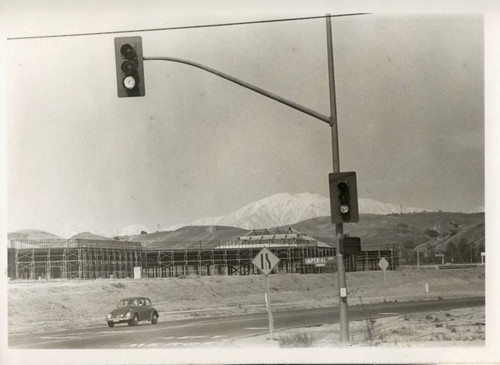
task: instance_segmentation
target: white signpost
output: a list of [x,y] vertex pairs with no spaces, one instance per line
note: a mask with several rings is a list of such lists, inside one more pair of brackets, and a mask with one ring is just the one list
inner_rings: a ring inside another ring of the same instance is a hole
[[383,257],[382,257],[379,262],[378,266],[382,269],[383,273],[384,283],[384,291],[385,293],[386,285],[386,269],[388,268],[389,264],[389,262]]
[[142,272],[142,268],[139,266],[135,266],[134,269],[134,279],[141,279],[142,275],[141,276]]
[[280,260],[280,259],[273,254],[268,248],[264,248],[253,258],[252,264],[258,268],[261,272],[265,274],[266,278],[266,284],[267,290],[265,296],[268,313],[269,325],[269,330],[272,339],[273,336],[273,320],[271,308],[271,302],[270,295],[268,274],[273,270]]

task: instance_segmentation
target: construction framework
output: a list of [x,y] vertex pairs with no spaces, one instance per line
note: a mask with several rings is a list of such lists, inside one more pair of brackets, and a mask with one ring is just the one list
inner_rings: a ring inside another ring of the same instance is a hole
[[133,277],[134,267],[142,265],[142,252],[140,243],[132,242],[123,242],[99,240],[73,239],[75,240],[19,240],[9,241],[8,267],[10,279],[53,279],[57,278],[68,279],[124,278]]
[[[334,247],[288,228],[286,231],[255,230],[234,240],[221,241],[161,242],[138,242],[103,240],[74,239],[66,240],[10,240],[8,246],[8,275],[11,280],[72,279],[146,278],[163,278],[187,276],[238,275],[256,275],[260,273],[251,262],[259,251],[265,247],[271,250],[280,260],[273,273],[317,274],[336,271]],[[379,270],[378,263],[383,256],[388,262],[390,271],[396,269],[399,264],[397,251],[393,249],[364,250],[356,255],[344,255],[346,271]],[[312,264],[307,263],[308,258],[323,259],[324,263]]]

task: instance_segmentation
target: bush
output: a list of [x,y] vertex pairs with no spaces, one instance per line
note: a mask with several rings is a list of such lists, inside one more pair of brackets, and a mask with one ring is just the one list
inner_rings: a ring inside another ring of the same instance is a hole
[[434,238],[438,236],[439,234],[436,230],[432,229],[428,229],[423,232],[427,235],[427,236],[432,237]]
[[366,327],[365,338],[366,341],[373,342],[376,338],[375,329],[375,325],[376,321],[373,317],[371,313],[365,306],[361,298],[360,296],[361,309],[365,318]]
[[283,335],[278,338],[280,348],[298,348],[311,347],[313,343],[313,337],[311,333],[299,332],[300,333],[295,333],[287,335]]

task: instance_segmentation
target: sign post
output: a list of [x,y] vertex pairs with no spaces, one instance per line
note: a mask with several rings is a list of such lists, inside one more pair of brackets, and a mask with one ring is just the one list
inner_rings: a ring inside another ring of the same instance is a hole
[[443,253],[440,253],[435,255],[437,257],[441,257],[442,265],[443,265],[445,264],[444,255]]
[[273,338],[273,320],[271,307],[271,303],[268,274],[273,270],[280,260],[268,249],[264,248],[253,258],[252,264],[258,268],[266,277],[266,293],[265,295],[268,314],[269,326],[269,330],[271,338]]
[[384,286],[384,293],[385,295],[386,285],[386,269],[388,268],[389,264],[387,260],[383,257],[382,257],[379,262],[378,266],[383,270]]

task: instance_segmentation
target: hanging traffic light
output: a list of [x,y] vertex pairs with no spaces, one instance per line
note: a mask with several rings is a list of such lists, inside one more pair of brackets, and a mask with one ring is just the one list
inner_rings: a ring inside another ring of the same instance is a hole
[[358,222],[359,220],[358,204],[356,180],[356,172],[343,172],[341,173],[330,173],[329,176],[330,200],[331,206],[331,218],[333,223],[341,223]]
[[118,37],[114,39],[117,80],[117,89],[119,97],[126,97],[145,96],[144,70],[143,65],[142,40],[141,37]]

